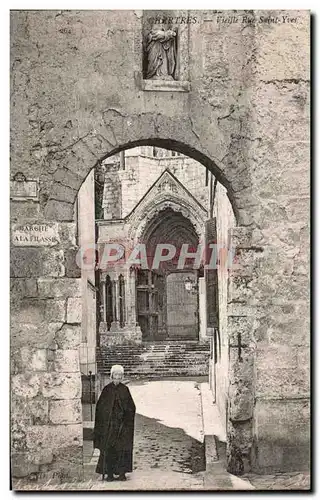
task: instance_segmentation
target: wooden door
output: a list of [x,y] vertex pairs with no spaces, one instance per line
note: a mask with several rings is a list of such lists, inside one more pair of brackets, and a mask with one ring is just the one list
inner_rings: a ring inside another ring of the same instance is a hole
[[164,277],[153,271],[142,270],[138,272],[136,287],[137,293],[137,310],[138,322],[141,328],[143,340],[147,341],[160,340],[165,337],[164,316],[163,309]]
[[[197,281],[198,277],[196,271],[189,271],[191,272],[171,273],[167,276],[167,328],[168,338],[173,340],[177,339],[198,340],[199,323],[198,318],[198,285]],[[186,283],[189,279],[196,286],[189,291],[186,287]]]

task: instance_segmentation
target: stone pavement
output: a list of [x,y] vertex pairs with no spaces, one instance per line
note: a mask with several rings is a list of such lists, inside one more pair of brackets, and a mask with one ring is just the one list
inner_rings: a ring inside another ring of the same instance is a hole
[[[190,380],[167,380],[165,381],[135,382],[130,383],[130,390],[136,405],[136,412],[134,446],[134,475],[148,472],[149,476],[153,475],[156,470],[184,474],[196,473],[205,469],[205,462],[203,442],[203,429],[200,392],[198,383]],[[91,479],[97,476],[94,471],[98,456],[98,451],[92,458],[86,469],[86,478]]]
[[[15,490],[126,490],[211,490],[294,489],[308,489],[307,476],[299,473],[288,475],[259,476],[251,474],[240,478],[226,472],[223,462],[210,463],[205,473],[204,448],[204,431],[209,427],[203,423],[202,404],[208,406],[209,402],[201,402],[201,393],[206,395],[209,400],[207,388],[195,380],[183,380],[169,380],[142,382],[130,382],[129,387],[137,408],[135,431],[134,456],[134,469],[126,482],[116,481],[112,483],[102,482],[95,470],[99,452],[93,449],[92,442],[84,441],[84,473],[85,477],[83,482],[73,482],[55,485],[48,481],[45,485],[29,484],[19,481],[14,484]],[[219,427],[215,426],[215,432]]]
[[257,490],[310,490],[310,472],[292,472],[288,473],[280,473],[260,475],[256,474],[246,474],[245,476],[250,482]]

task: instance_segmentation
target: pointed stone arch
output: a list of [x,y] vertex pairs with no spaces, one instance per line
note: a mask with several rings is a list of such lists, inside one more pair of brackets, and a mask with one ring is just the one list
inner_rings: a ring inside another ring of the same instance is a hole
[[50,152],[47,156],[43,166],[43,172],[40,179],[40,199],[46,219],[70,221],[74,220],[74,205],[79,189],[93,167],[106,158],[124,150],[141,145],[148,145],[160,147],[177,151],[196,160],[210,170],[216,178],[226,189],[238,223],[250,223],[250,210],[246,210],[251,194],[251,182],[248,168],[243,168],[243,162],[238,168],[228,143],[226,143],[218,127],[213,124],[214,131],[213,135],[197,133],[190,118],[186,121],[176,117],[168,117],[158,113],[126,114],[115,109],[111,108],[103,112],[99,123],[93,128],[79,138],[75,132],[75,141],[64,149]]
[[[141,201],[128,216],[127,220],[130,224],[129,237],[131,241],[139,241],[152,221],[163,211],[170,209],[174,212],[178,212],[191,222],[197,235],[199,240],[203,237],[205,223],[208,217],[208,212],[176,178],[173,174],[166,170],[160,176]],[[170,187],[162,189],[165,185]]]

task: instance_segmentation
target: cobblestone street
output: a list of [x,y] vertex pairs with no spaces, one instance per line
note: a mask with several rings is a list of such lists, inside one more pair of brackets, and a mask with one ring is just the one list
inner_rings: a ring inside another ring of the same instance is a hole
[[[203,433],[200,390],[197,382],[190,380],[168,380],[166,381],[132,382],[129,386],[136,405],[135,437],[134,444],[134,469],[132,474],[127,477],[131,479],[126,484],[126,488],[184,488],[202,487],[202,476],[195,473],[205,470],[205,461],[203,443]],[[86,478],[96,480],[100,479],[94,471],[98,457],[96,453],[86,467]],[[110,488],[119,488],[119,483],[113,483]],[[88,443],[86,445],[88,454]]]
[[21,481],[16,481],[14,489],[69,490],[224,490],[246,490],[309,489],[309,475],[301,473],[279,474],[261,476],[250,474],[240,478],[227,473],[224,467],[205,472],[205,460],[203,442],[203,425],[200,387],[198,380],[165,380],[167,381],[130,382],[129,387],[136,405],[135,437],[134,446],[134,471],[127,475],[128,479],[125,483],[117,481],[112,483],[102,482],[99,475],[94,472],[99,454],[98,450],[93,451],[92,441],[84,441],[85,478],[84,482],[73,482],[55,485],[50,481],[44,485],[26,484]]
[[137,406],[134,463],[134,469],[139,470],[156,469],[187,473],[196,472],[205,469],[203,442],[203,435],[200,392],[196,381],[155,381],[144,384],[131,385],[131,391]]
[[282,473],[261,475],[251,474],[247,474],[245,477],[249,479],[250,483],[258,490],[310,490],[310,472],[293,472],[291,473]]

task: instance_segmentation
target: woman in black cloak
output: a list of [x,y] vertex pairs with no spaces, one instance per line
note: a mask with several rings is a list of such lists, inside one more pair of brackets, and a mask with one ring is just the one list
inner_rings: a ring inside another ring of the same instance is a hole
[[94,448],[100,449],[100,455],[96,470],[97,473],[102,474],[102,480],[107,474],[107,481],[114,481],[114,475],[119,475],[119,480],[126,480],[125,472],[132,472],[133,439],[134,431],[135,405],[129,390],[127,386],[122,383],[124,372],[123,366],[118,365],[114,365],[111,370],[111,383],[105,386],[102,391],[96,406],[94,434]]

